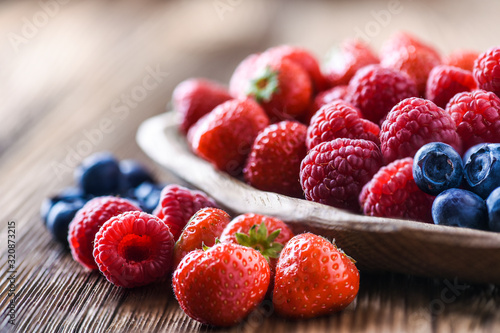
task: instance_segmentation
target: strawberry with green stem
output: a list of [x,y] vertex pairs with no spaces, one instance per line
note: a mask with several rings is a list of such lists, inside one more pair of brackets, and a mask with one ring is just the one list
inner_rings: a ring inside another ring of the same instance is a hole
[[257,250],[264,255],[269,262],[272,274],[277,263],[277,259],[283,247],[294,235],[290,228],[282,221],[273,217],[262,215],[249,213],[237,216],[228,224],[222,233],[220,239],[221,243],[232,243],[253,248]]

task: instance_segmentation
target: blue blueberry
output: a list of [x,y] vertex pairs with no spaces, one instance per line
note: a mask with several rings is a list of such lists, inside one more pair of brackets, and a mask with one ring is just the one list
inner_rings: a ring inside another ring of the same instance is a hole
[[487,144],[481,146],[469,156],[464,167],[464,171],[466,184],[469,189],[483,198],[486,199],[495,188],[500,187],[500,144]]
[[83,190],[87,194],[98,196],[113,194],[117,194],[120,192],[121,178],[122,177],[118,162],[112,154],[105,152],[94,154],[85,159],[80,166],[75,169],[75,180]]
[[84,195],[83,191],[79,188],[73,187],[69,187],[60,192],[59,194],[52,197],[46,198],[42,203],[40,209],[40,214],[45,225],[46,224],[48,215],[51,209],[57,202],[62,201],[70,203],[77,201],[81,201],[85,202],[92,198]]
[[135,188],[144,182],[155,183],[155,182],[150,172],[141,164],[134,160],[124,160],[119,163],[119,167],[122,174],[122,179],[123,181],[122,186],[122,190],[127,190],[131,188]]
[[68,243],[67,241],[69,225],[78,210],[84,206],[85,202],[84,200],[77,200],[72,202],[60,201],[54,204],[47,215],[47,219],[46,226],[55,239],[62,244],[67,245]]
[[161,191],[165,185],[161,185],[153,184],[148,182],[144,182],[134,189],[133,193],[133,197],[139,202],[141,207],[145,212],[152,213],[158,204],[160,199]]
[[477,195],[469,191],[462,189],[452,188],[440,193],[435,199],[432,206],[432,216],[435,224],[470,228],[484,230],[488,230],[488,210],[485,201]]
[[471,147],[463,154],[463,159],[462,157],[463,163],[464,167],[466,163],[472,154],[474,153],[483,146],[487,144],[488,143],[479,143],[481,144],[477,144]]
[[439,142],[432,142],[421,147],[417,152],[414,158],[413,169],[413,175],[416,183],[421,190],[432,195],[436,195],[447,189],[461,186],[463,178],[463,166],[461,157],[450,145]]
[[486,201],[488,212],[489,222],[489,226],[490,230],[500,232],[500,187],[494,189],[488,197]]

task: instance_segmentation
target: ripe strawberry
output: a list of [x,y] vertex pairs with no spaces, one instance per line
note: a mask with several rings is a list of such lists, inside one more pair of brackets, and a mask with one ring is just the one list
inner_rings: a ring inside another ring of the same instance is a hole
[[370,216],[397,218],[401,218],[425,222],[432,223],[431,208],[434,197],[420,190],[416,184],[413,175],[413,159],[408,157],[403,159],[397,160],[383,167],[374,175],[372,180],[365,185],[359,197],[361,207],[364,214]]
[[404,73],[414,80],[417,86],[418,93],[422,96],[425,94],[426,84],[430,71],[437,65],[441,64],[441,60],[433,51],[423,47],[414,47],[410,46],[400,48],[395,51],[385,55],[381,60],[381,66],[394,69]]
[[441,142],[449,144],[460,153],[462,151],[461,146],[461,141],[456,131],[456,125],[450,115],[431,101],[419,98],[407,98],[396,105],[388,114],[382,125],[380,135],[381,149],[386,163],[405,157],[413,157],[420,147],[429,142]]
[[312,94],[312,84],[309,75],[301,65],[284,57],[269,53],[264,53],[246,59],[240,64],[233,74],[230,83],[230,90],[231,94],[241,99],[248,97],[255,99],[267,113],[272,122],[280,120],[293,119],[302,115],[306,110],[310,102]]
[[347,86],[343,85],[339,86],[336,86],[327,90],[318,93],[309,107],[307,112],[301,120],[305,124],[309,124],[311,119],[318,110],[323,106],[337,100],[345,99],[347,92]]
[[365,119],[360,118],[358,110],[353,106],[342,100],[338,100],[325,105],[319,110],[311,120],[311,123],[307,130],[306,144],[308,149],[311,149],[320,143],[330,141],[339,138],[362,139],[373,141],[378,145],[380,144],[378,136],[380,130],[378,126]]
[[172,100],[174,109],[180,116],[180,129],[185,135],[188,130],[196,121],[209,112],[218,105],[232,98],[226,88],[214,82],[204,79],[197,79],[189,79],[178,84],[173,93]]
[[403,99],[417,96],[418,94],[415,82],[407,75],[401,72],[388,68],[384,68],[379,65],[369,65],[359,70],[351,80],[348,87],[346,100],[355,106],[360,110],[363,117],[373,122],[378,124],[382,123],[389,111],[398,103]]
[[338,50],[334,53],[333,53],[331,58],[326,65],[325,74],[330,83],[330,86],[347,85],[351,79],[359,69],[367,65],[380,63],[378,58],[368,45],[358,40],[348,39],[341,43]]
[[198,155],[210,162],[219,170],[225,171],[234,176],[239,174],[250,151],[251,146],[259,131],[266,127],[269,123],[269,120],[262,108],[254,101],[250,99],[242,100],[235,99],[223,103],[218,106],[211,112],[199,120],[191,129],[188,134],[188,140],[190,141],[192,150]]
[[474,77],[477,81],[480,89],[493,92],[500,97],[500,47],[494,47],[479,55],[474,64],[473,73]]
[[301,164],[300,180],[306,199],[332,206],[353,211],[359,211],[358,196],[362,188],[372,177],[382,165],[382,155],[377,145],[369,140],[341,138],[321,143],[310,150]]
[[103,225],[95,237],[95,244],[93,255],[100,270],[110,282],[116,285],[128,288],[146,285],[165,277],[172,267],[172,260],[174,241],[167,225],[157,217],[143,212],[131,211],[111,218]]
[[443,60],[443,64],[460,68],[472,72],[473,70],[475,60],[479,57],[479,52],[470,50],[457,50],[446,56]]
[[222,243],[226,242],[238,244],[256,249],[269,260],[271,274],[275,270],[277,259],[283,247],[294,235],[290,228],[282,221],[274,217],[249,213],[237,216],[226,226],[222,233],[220,239]]
[[402,48],[408,48],[423,49],[430,52],[435,58],[440,59],[441,57],[438,51],[432,46],[415,36],[407,32],[403,31],[399,31],[393,35],[382,45],[381,52],[381,57],[383,58],[392,53],[396,52]]
[[301,66],[308,74],[310,78],[313,85],[313,90],[317,92],[322,91],[326,89],[328,84],[320,69],[319,63],[317,59],[309,51],[302,48],[285,45],[280,46],[274,47],[267,50],[266,49],[266,53],[269,53],[271,57],[279,57],[290,60]]
[[109,196],[102,196],[89,200],[76,214],[69,226],[68,240],[73,258],[81,264],[88,269],[93,270],[98,268],[93,257],[94,239],[96,234],[104,223],[112,217],[128,211],[140,211],[142,210],[130,201],[125,199]]
[[245,318],[249,313],[253,311],[264,298],[270,282],[270,270],[266,259],[257,251],[251,248],[231,243],[220,243],[206,250],[196,250],[191,252],[184,257],[175,271],[172,280],[175,295],[183,311],[192,318],[202,323],[215,326],[230,326],[236,324]]
[[207,207],[201,209],[193,215],[183,230],[179,238],[175,244],[174,251],[174,267],[177,267],[182,258],[190,252],[198,249],[202,249],[204,245],[209,247],[215,245],[216,239],[220,237],[223,230],[230,221],[230,216],[223,210],[216,208]]
[[191,190],[178,185],[168,185],[161,191],[160,198],[158,205],[154,211],[153,214],[160,218],[169,226],[170,230],[174,237],[174,241],[178,239],[183,229],[193,215],[202,208],[207,207],[217,207],[216,203],[204,193],[200,191]]
[[458,134],[462,141],[464,151],[476,144],[487,142],[492,143],[500,143],[500,99],[496,94],[482,90],[474,90],[476,91],[460,93],[456,95],[451,99],[446,108],[446,112],[450,114],[456,125]]
[[303,193],[299,181],[300,163],[305,156],[307,151],[305,143],[307,127],[305,125],[292,121],[283,121],[279,123],[270,125],[260,132],[255,140],[250,154],[243,172],[245,181],[252,186],[261,190],[275,192],[295,197],[303,197]]
[[276,270],[275,284],[273,292],[273,304],[276,311],[281,315],[293,318],[310,318],[327,314],[344,309],[355,299],[359,289],[359,273],[351,258],[329,241],[322,237],[309,233],[305,233],[293,237],[284,248],[280,256]]
[[444,65],[437,65],[430,73],[427,83],[426,94],[426,98],[432,101],[441,108],[445,108],[451,98],[458,93],[473,90],[477,88],[477,84],[471,72],[455,67]]

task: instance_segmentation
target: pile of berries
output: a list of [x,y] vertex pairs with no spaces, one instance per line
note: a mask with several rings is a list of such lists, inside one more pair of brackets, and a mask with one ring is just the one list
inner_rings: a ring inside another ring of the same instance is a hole
[[77,186],[64,189],[58,194],[44,200],[41,206],[41,216],[44,223],[55,239],[62,243],[67,245],[68,226],[78,210],[93,198],[108,195],[117,195],[132,200],[134,204],[147,212],[151,212],[158,204],[160,192],[164,185],[157,184],[151,172],[138,162],[134,160],[125,160],[119,161],[109,152],[99,152],[88,157],[74,170],[74,178]]
[[[74,171],[79,188],[66,190],[42,204],[42,213],[50,230],[60,242],[68,241],[73,259],[88,271],[98,270],[114,285],[126,288],[138,287],[153,283],[169,283],[171,279],[175,295],[181,307],[187,315],[205,324],[216,326],[232,326],[244,320],[266,298],[271,299],[277,314],[292,318],[310,318],[342,310],[355,299],[359,288],[359,273],[352,259],[325,238],[309,233],[295,235],[286,223],[274,217],[248,213],[231,218],[229,214],[218,207],[215,201],[204,193],[177,185],[166,185],[156,194],[144,197],[136,193],[146,186],[153,187],[155,192],[160,186],[154,183],[150,173],[136,162],[130,161],[119,162],[106,152],[90,156]],[[132,193],[128,198],[115,195]],[[153,209],[150,196],[156,198]]]
[[437,196],[434,200],[432,207],[432,216],[435,224],[465,227],[482,230],[500,231],[500,144],[478,144],[466,151],[463,157],[449,145],[439,142],[435,142],[424,145],[416,154],[413,163],[413,176],[418,187],[426,193]]
[[[443,58],[434,47],[405,32],[399,32],[386,41],[378,56],[366,43],[347,39],[322,69],[316,58],[308,51],[297,47],[279,46],[246,57],[233,72],[228,88],[205,79],[190,79],[179,84],[173,93],[173,107],[180,117],[180,131],[185,134],[193,152],[213,164],[217,169],[243,179],[255,188],[309,200],[358,213],[374,216],[400,218],[432,223],[435,192],[424,191],[414,182],[414,155],[425,144],[439,142],[447,145],[460,154],[478,143],[500,143],[500,46],[481,53],[461,49]],[[475,169],[471,173],[482,172]]]

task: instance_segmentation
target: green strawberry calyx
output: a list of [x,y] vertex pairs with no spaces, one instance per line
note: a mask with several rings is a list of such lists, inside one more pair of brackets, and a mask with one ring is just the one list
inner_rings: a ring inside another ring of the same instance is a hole
[[282,230],[278,229],[269,234],[266,226],[264,222],[259,225],[253,225],[249,230],[248,234],[242,233],[235,233],[236,239],[239,245],[250,247],[260,252],[268,261],[272,258],[278,258],[280,253],[284,246],[284,245],[278,242],[274,242]]
[[255,98],[258,103],[265,102],[269,102],[275,92],[279,91],[279,82],[278,77],[279,71],[274,71],[268,66],[260,73],[256,77],[250,81],[249,87],[247,91],[247,95]]

